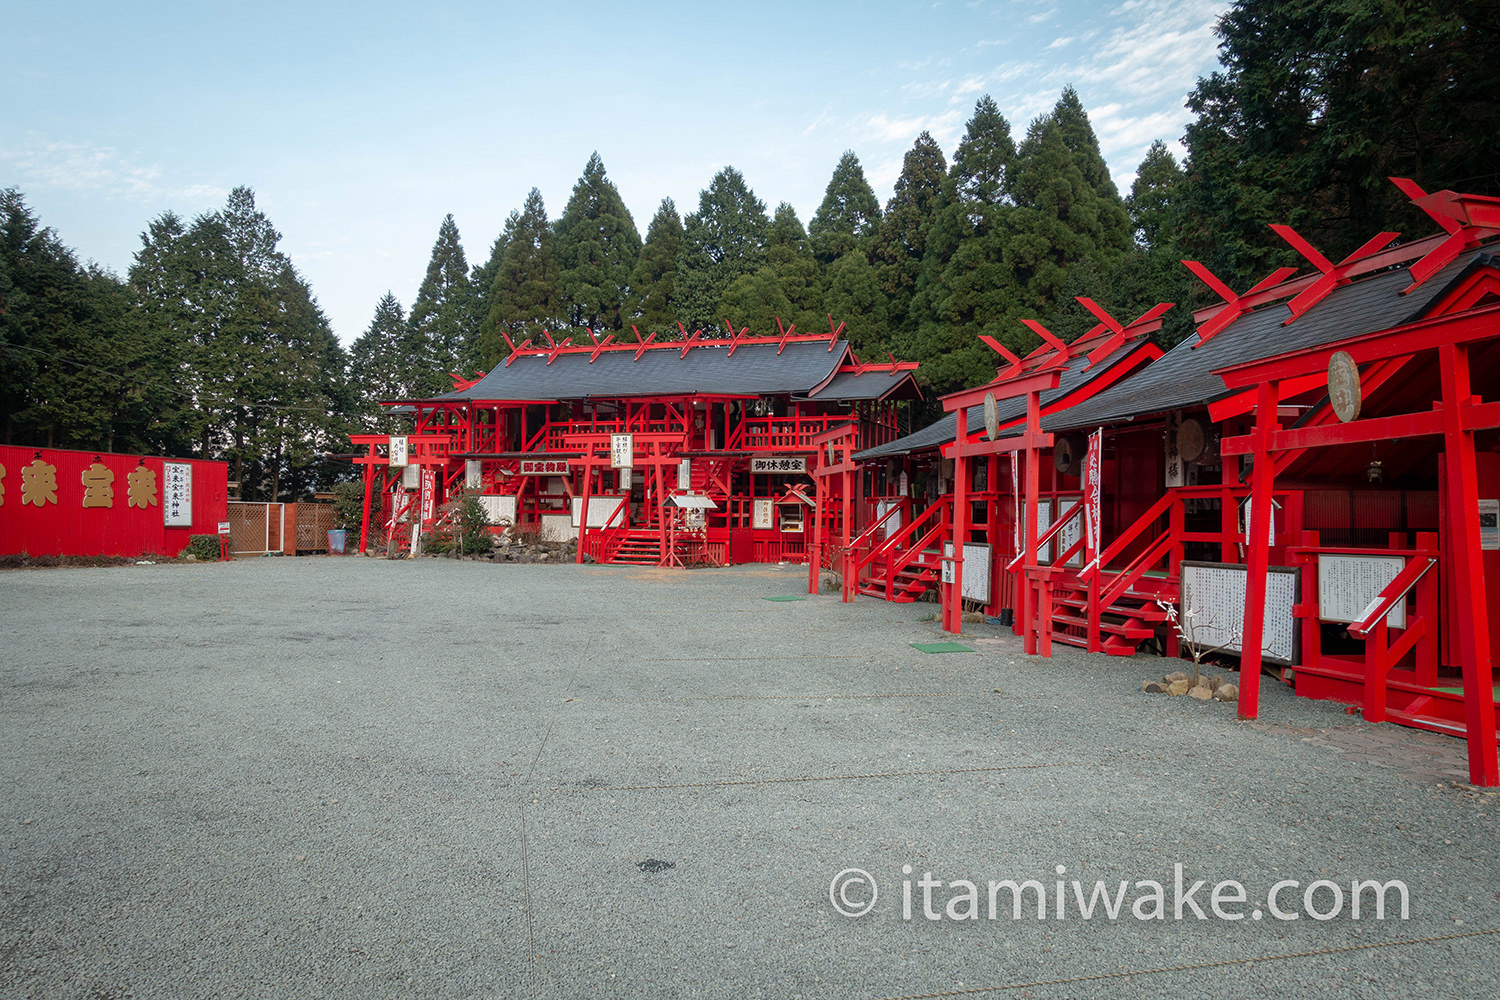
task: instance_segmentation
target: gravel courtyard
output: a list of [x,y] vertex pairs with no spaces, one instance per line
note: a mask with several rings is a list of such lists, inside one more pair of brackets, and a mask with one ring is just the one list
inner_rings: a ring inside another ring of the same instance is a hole
[[[944,641],[927,605],[841,604],[835,595],[771,602],[806,592],[802,568],[763,566],[697,571],[344,558],[261,558],[230,563],[0,572],[0,997],[904,998],[925,997],[1474,997],[1500,993],[1500,795],[1466,786],[1461,741],[1362,721],[1334,704],[1300,701],[1267,679],[1258,722],[1237,722],[1232,706],[1141,693],[1163,660],[1123,661],[1061,647],[1050,661],[1023,656],[1018,640],[990,625],[968,626],[971,651],[926,655],[911,644]],[[1389,896],[1385,920],[1351,916],[1351,879],[1400,880],[1409,888],[1409,920]],[[1116,919],[1082,917],[1071,880],[1131,885]],[[1037,880],[1046,893],[1046,920],[1027,889],[1020,920],[1003,888],[992,920],[988,882]],[[1226,879],[1243,883],[1248,901],[1224,905],[1235,920],[1215,916],[1209,895]],[[1175,864],[1186,882],[1206,881],[1176,920]],[[1164,919],[1154,918],[1144,880],[1164,885]],[[1279,880],[1299,882],[1279,895],[1282,920],[1264,902]]]

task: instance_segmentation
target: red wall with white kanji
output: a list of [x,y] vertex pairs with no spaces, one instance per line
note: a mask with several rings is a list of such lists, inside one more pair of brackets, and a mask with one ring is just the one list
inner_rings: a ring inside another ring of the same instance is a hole
[[[192,534],[216,534],[218,523],[227,519],[227,464],[222,462],[36,448],[0,447],[0,554],[139,556],[149,554],[176,556],[187,546]],[[191,527],[168,527],[164,525],[165,488],[164,461],[191,466]],[[91,493],[84,481],[86,474],[96,486]],[[113,474],[112,482],[97,466]],[[133,472],[135,503],[131,503]]]

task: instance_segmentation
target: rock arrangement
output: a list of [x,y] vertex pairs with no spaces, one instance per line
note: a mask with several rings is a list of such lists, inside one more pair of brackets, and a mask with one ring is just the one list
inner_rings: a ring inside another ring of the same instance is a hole
[[1223,702],[1238,701],[1238,688],[1236,684],[1227,682],[1222,675],[1207,676],[1200,674],[1196,686],[1191,675],[1181,670],[1166,674],[1161,680],[1148,680],[1143,683],[1142,690],[1148,693],[1163,693],[1173,697],[1185,695],[1201,701],[1213,700]]

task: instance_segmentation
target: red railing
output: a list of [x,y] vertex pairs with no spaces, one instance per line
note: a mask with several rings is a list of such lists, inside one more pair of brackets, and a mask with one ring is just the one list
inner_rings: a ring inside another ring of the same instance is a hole
[[731,435],[726,446],[727,450],[771,451],[780,450],[813,450],[815,438],[831,430],[856,422],[858,418],[852,414],[778,417],[752,417],[744,419]]

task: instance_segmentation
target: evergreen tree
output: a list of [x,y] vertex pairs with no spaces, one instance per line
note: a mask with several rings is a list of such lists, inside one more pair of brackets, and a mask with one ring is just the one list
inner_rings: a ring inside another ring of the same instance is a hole
[[499,297],[501,293],[499,282],[505,254],[520,223],[520,212],[513,209],[508,215],[501,232],[493,242],[489,258],[483,265],[476,266],[471,275],[471,286],[474,290],[475,338],[475,363],[487,369],[497,350],[504,354],[503,339],[499,333],[501,326]]
[[555,229],[560,293],[571,326],[613,330],[621,329],[623,307],[629,292],[630,277],[643,247],[640,235],[614,184],[605,175],[605,167],[597,151],[590,158]]
[[449,372],[469,377],[478,353],[474,342],[474,298],[469,276],[469,267],[454,218],[450,213],[443,220],[409,318],[410,346],[414,359],[421,358],[427,372],[415,387],[420,396],[452,390]]
[[675,288],[679,317],[689,330],[714,328],[720,321],[722,295],[739,276],[756,273],[765,261],[765,239],[769,224],[764,205],[749,188],[741,174],[732,167],[724,167],[712,180],[709,187],[700,193],[699,210],[686,216]]
[[677,336],[675,288],[678,262],[682,247],[683,225],[672,198],[664,198],[650,223],[644,244],[630,279],[629,303],[621,325],[634,322],[647,331]]
[[354,417],[367,433],[390,428],[389,422],[383,419],[384,411],[380,401],[406,399],[414,397],[412,379],[415,374],[405,352],[407,325],[403,307],[389,290],[379,302],[369,327],[350,347],[350,388],[355,402]]
[[1162,140],[1152,144],[1139,167],[1126,203],[1134,236],[1134,247],[1127,265],[1117,273],[1114,299],[1122,303],[1121,310],[1137,315],[1160,301],[1174,302],[1181,306],[1167,314],[1157,340],[1168,346],[1180,341],[1191,329],[1191,311],[1194,280],[1180,263],[1183,256],[1178,241],[1184,173]]
[[826,321],[823,309],[824,288],[818,264],[812,252],[809,240],[793,206],[783,201],[778,207],[767,232],[766,259],[786,300],[786,311],[775,314],[787,325],[795,325],[800,333],[820,333]]
[[937,395],[992,378],[996,366],[992,354],[976,337],[983,332],[1014,346],[1025,346],[1025,332],[1017,333],[1018,288],[1004,261],[1014,208],[1006,195],[1016,151],[1009,124],[988,94],[979,99],[942,186],[935,217],[928,229],[925,252],[915,285],[905,331],[895,338],[899,355],[921,362],[920,377]]
[[825,297],[825,307],[835,323],[845,323],[845,337],[856,350],[882,352],[888,349],[889,337],[887,328],[886,299],[880,288],[876,273],[862,252],[854,248],[833,262],[828,271],[828,291]]
[[854,249],[862,249],[879,225],[881,214],[879,203],[863,172],[861,164],[853,151],[846,150],[842,155],[827,186],[823,200],[810,222],[808,228],[815,254],[821,262],[828,264]]
[[740,275],[725,291],[720,301],[719,312],[737,329],[748,327],[752,334],[767,335],[776,332],[775,320],[779,318],[786,322],[792,322],[784,318],[792,313],[792,305],[782,289],[776,271],[766,264],[753,273]]
[[912,328],[911,305],[927,244],[928,233],[939,210],[943,184],[947,174],[947,162],[937,144],[925,130],[905,155],[903,167],[879,228],[872,240],[870,255],[881,290],[887,299],[888,323],[892,329],[910,332]]
[[1429,191],[1445,188],[1500,195],[1500,108],[1490,92],[1490,76],[1500,44],[1500,18],[1487,0],[1395,0],[1378,4],[1341,0],[1311,0],[1298,4],[1237,0],[1217,26],[1222,70],[1200,80],[1187,101],[1196,118],[1188,125],[1183,248],[1236,288],[1253,284],[1279,264],[1306,265],[1267,228],[1268,223],[1288,223],[1330,259],[1339,260],[1382,229],[1418,235],[1433,231],[1432,223],[1386,180],[1391,176],[1411,177]]
[[543,331],[559,330],[562,324],[560,314],[559,270],[553,242],[553,235],[540,191],[534,187],[529,193],[513,228],[507,223],[507,245],[493,289],[491,314],[496,332],[495,339],[481,345],[483,357],[481,367],[487,368],[506,355],[507,349],[499,334],[502,330],[518,345],[528,339],[542,340]]

